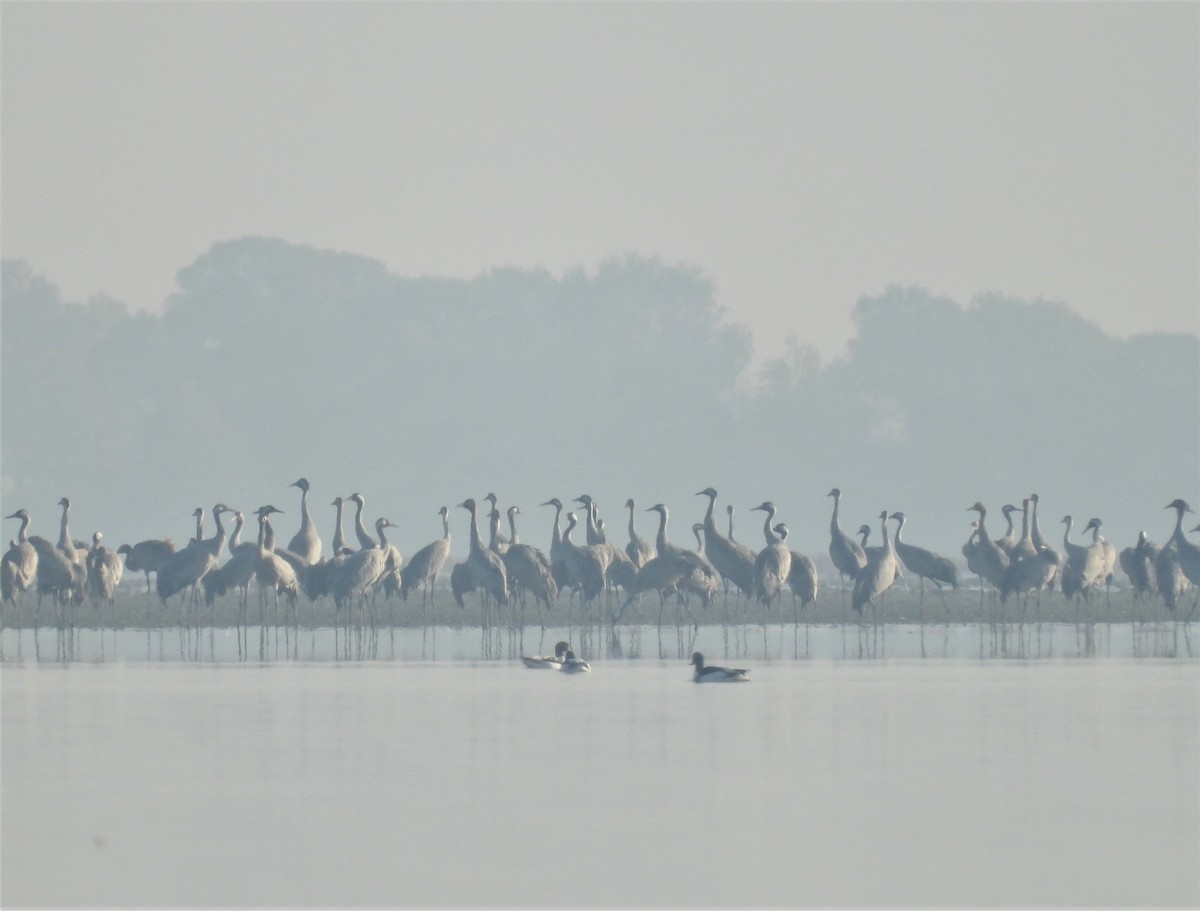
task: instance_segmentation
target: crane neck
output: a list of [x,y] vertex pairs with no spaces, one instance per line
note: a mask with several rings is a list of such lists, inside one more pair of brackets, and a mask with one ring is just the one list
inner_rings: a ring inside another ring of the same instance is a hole
[[308,534],[314,526],[309,512],[307,502],[308,491],[307,487],[302,487],[301,510],[301,521],[300,534]]
[[343,502],[340,497],[334,502],[336,513],[335,526],[335,530],[333,538],[333,545],[334,555],[336,556],[347,546],[342,528]]
[[[990,543],[991,540],[985,526],[986,508],[979,510],[979,518],[977,532],[981,544]],[[1011,527],[1011,518],[1010,520],[1010,529]]]
[[516,510],[510,508],[507,515],[510,532],[510,545],[515,545],[519,543],[519,540],[515,524],[515,520]]
[[[1171,536],[1171,541],[1177,544],[1181,542],[1186,542],[1182,526],[1184,513],[1184,508],[1180,506],[1176,506],[1177,517],[1174,530]],[[64,512],[64,523],[65,521],[65,510]]]
[[381,518],[376,521],[376,531],[379,538],[378,548],[385,551],[389,550],[389,544],[386,538],[385,530],[388,526],[386,518]]
[[30,523],[30,518],[28,514],[21,515],[21,523],[18,534],[17,540],[19,544],[24,544],[28,542],[27,532],[27,528]]
[[268,517],[264,515],[263,520],[265,528],[265,547],[268,552],[274,552],[274,533]]
[[635,507],[632,501],[631,501],[628,507],[629,512],[628,527],[628,533],[631,541],[636,541],[637,537],[634,520],[634,515]]
[[355,522],[355,532],[360,544],[361,549],[370,549],[377,546],[377,542],[367,531],[363,523],[362,516],[364,505],[364,500],[360,498],[355,500],[356,505]]
[[776,513],[776,509],[772,507],[766,511],[766,517],[764,521],[764,534],[766,545],[771,546],[778,543],[782,540],[773,530],[771,527],[773,519]]
[[596,509],[594,501],[590,501],[586,504],[587,522],[587,540],[589,545],[604,543],[605,537],[599,530],[596,520]]
[[716,497],[710,494],[705,494],[708,499],[708,503],[703,522],[706,534],[712,533],[715,529],[715,507]]
[[203,508],[199,508],[196,513],[196,531],[195,538],[197,543],[204,541],[203,530],[204,512]]
[[232,554],[241,544],[241,536],[244,524],[244,516],[240,513],[235,515],[233,532],[229,535],[228,547]]
[[59,548],[73,558],[75,550],[74,545],[69,532],[68,523],[69,503],[64,503],[60,524],[60,538],[58,544]]
[[448,519],[448,510],[442,510],[441,517],[443,525],[443,539],[450,540],[450,533]]
[[839,523],[839,517],[840,495],[833,495],[834,504],[832,512],[830,527],[831,533],[835,537],[841,534]]
[[264,515],[259,518],[258,550],[260,558],[267,556],[272,550],[273,541],[268,538],[269,523],[266,516]]
[[1036,548],[1040,549],[1044,545],[1045,540],[1041,533],[1038,520],[1037,509],[1037,500],[1031,500],[1030,521],[1031,539]]
[[659,525],[656,538],[656,545],[659,553],[665,555],[668,551],[667,535],[666,531],[668,519],[668,509],[664,506],[659,512]]
[[476,511],[476,507],[473,503],[468,509],[470,516],[470,546],[472,550],[482,550],[483,547],[478,529]]

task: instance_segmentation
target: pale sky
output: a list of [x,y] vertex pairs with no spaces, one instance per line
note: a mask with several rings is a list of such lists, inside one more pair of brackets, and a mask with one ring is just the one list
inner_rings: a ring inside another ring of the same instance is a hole
[[1062,301],[1118,336],[1150,330],[1200,331],[1200,4],[1170,4],[810,4],[20,3],[0,4],[2,36],[2,253],[28,261],[74,301],[102,292],[138,308],[158,309],[175,287],[174,275],[217,241],[258,234],[379,259],[397,274],[470,278],[498,265],[546,269],[555,274],[632,253],[697,267],[713,281],[730,318],[753,329],[758,357],[777,354],[789,333],[832,356],[851,335],[850,308],[893,283],[919,285],[965,304],[982,291]]

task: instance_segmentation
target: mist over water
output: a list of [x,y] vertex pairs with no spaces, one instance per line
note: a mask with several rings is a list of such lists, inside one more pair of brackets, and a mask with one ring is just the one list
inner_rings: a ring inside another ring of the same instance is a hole
[[527,670],[516,660],[456,656],[479,650],[478,630],[440,630],[437,661],[411,657],[421,631],[405,631],[396,659],[267,661],[83,660],[68,664],[12,660],[12,631],[6,631],[3,669],[3,903],[41,906],[863,906],[1194,906],[1200,899],[1195,863],[1200,847],[1200,667],[1194,659],[1100,657],[1039,660],[782,658],[772,656],[786,643],[746,630],[748,685],[695,686],[680,648],[705,647],[710,663],[722,663],[722,630],[705,627],[695,642],[641,633],[638,659],[594,659],[586,676]]

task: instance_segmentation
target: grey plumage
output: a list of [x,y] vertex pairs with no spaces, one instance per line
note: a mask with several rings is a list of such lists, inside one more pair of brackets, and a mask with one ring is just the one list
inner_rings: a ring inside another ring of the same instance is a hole
[[506,569],[499,555],[482,544],[478,530],[476,501],[468,499],[457,505],[470,513],[470,535],[469,552],[467,562],[476,586],[482,588],[502,605],[508,602],[508,586]]
[[558,589],[551,570],[548,558],[538,548],[519,542],[514,517],[520,512],[518,507],[512,505],[508,512],[510,531],[510,543],[502,558],[509,577],[521,592],[527,592],[548,609],[557,597]]
[[310,486],[306,478],[302,477],[290,485],[298,487],[301,491],[301,524],[298,531],[288,544],[288,550],[296,555],[309,565],[314,565],[320,561],[322,550],[322,543],[311,517],[307,503],[307,498]]
[[1155,569],[1155,562],[1159,548],[1148,539],[1147,531],[1141,530],[1136,545],[1125,548],[1119,553],[1119,564],[1128,578],[1137,598],[1157,594],[1157,585]]
[[862,546],[840,530],[839,515],[841,490],[835,487],[826,495],[834,498],[834,503],[830,525],[830,539],[829,552],[831,560],[841,576],[843,589],[847,575],[853,581],[859,572],[867,563],[867,556]]
[[856,613],[861,613],[866,604],[873,603],[874,599],[889,589],[896,581],[896,554],[887,529],[888,514],[886,510],[880,513],[881,526],[884,543],[882,551],[873,555],[856,577],[851,606]]
[[966,510],[979,513],[977,536],[976,558],[980,576],[998,589],[1009,564],[1008,555],[990,537],[986,529],[986,507],[978,501]]
[[722,578],[732,582],[744,594],[749,596],[755,593],[755,572],[756,554],[747,547],[732,540],[720,532],[715,523],[715,504],[718,494],[714,488],[708,487],[695,495],[708,497],[708,504],[703,521],[705,530],[704,545],[705,556]]
[[401,574],[401,597],[406,601],[410,591],[419,586],[422,590],[422,604],[426,602],[451,549],[451,538],[448,520],[448,507],[442,506],[437,513],[441,518],[443,526],[443,536],[417,551],[410,559]]
[[114,603],[115,595],[123,574],[124,564],[119,554],[102,543],[102,534],[98,531],[93,534],[93,544],[86,557],[88,593],[94,605],[106,604],[110,605]]
[[0,560],[0,597],[4,603],[15,604],[17,598],[34,585],[37,577],[38,554],[28,539],[27,530],[30,523],[30,516],[23,507],[5,518],[20,518],[21,523],[17,539],[10,542],[9,548]]
[[958,584],[956,567],[950,559],[925,548],[903,542],[902,533],[907,519],[903,512],[897,511],[893,515],[898,521],[894,544],[897,556],[904,567],[919,576],[923,582],[926,578],[932,581],[940,588],[944,584],[956,589]]
[[766,546],[756,557],[754,568],[754,594],[760,603],[769,606],[781,592],[791,570],[791,553],[781,537],[771,527],[776,511],[775,505],[770,501],[766,501],[752,509],[766,512],[763,531]]
[[118,554],[124,555],[126,569],[131,572],[142,572],[145,578],[147,595],[151,592],[150,572],[157,573],[176,551],[175,543],[170,539],[148,539],[132,544],[122,544],[118,549]]
[[635,501],[630,497],[625,504],[625,508],[629,510],[628,531],[629,541],[626,547],[626,553],[635,569],[639,569],[647,562],[654,557],[655,553],[653,546],[648,540],[638,534],[635,528],[634,514],[635,510]]
[[[790,550],[791,564],[787,579],[788,586],[792,591],[794,600],[798,599],[802,608],[815,601],[818,593],[818,579],[816,566],[812,559],[798,551]],[[783,522],[774,526],[774,532],[786,543],[789,533],[788,527]]]
[[172,555],[156,574],[156,590],[164,605],[170,597],[190,587],[198,586],[204,575],[217,567],[218,556],[226,541],[226,533],[221,521],[221,513],[234,511],[219,503],[213,508],[213,516],[218,533],[211,539],[202,539],[202,528],[198,524],[197,537],[188,546]]

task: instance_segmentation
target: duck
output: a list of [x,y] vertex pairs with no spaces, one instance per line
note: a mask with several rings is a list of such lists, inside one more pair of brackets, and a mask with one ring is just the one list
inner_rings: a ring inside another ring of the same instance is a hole
[[569,642],[561,641],[556,644],[554,655],[540,656],[522,656],[521,660],[527,668],[536,669],[563,670],[564,656],[570,652]]
[[705,666],[703,654],[695,652],[692,657],[691,663],[696,667],[693,679],[695,683],[718,682],[749,682],[748,669],[728,668],[717,666]]
[[590,665],[585,661],[576,657],[573,651],[568,649],[565,654],[561,670],[565,673],[573,673],[590,672]]

